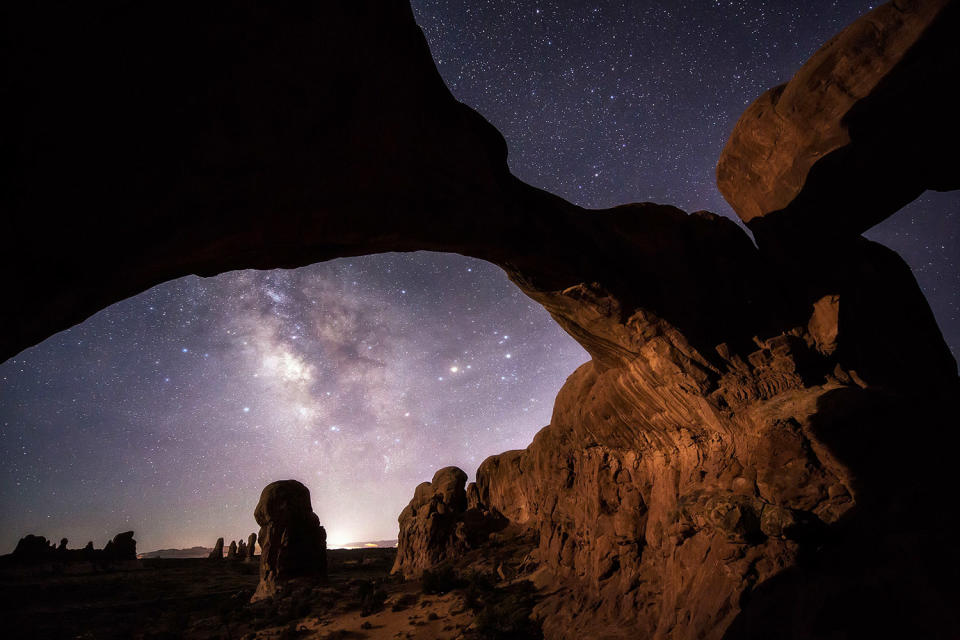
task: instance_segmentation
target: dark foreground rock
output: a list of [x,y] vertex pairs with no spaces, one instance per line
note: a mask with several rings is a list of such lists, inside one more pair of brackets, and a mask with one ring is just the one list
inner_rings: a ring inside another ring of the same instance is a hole
[[261,546],[260,581],[251,601],[255,601],[273,596],[284,583],[294,578],[327,576],[326,533],[312,509],[309,490],[302,484],[294,480],[271,482],[262,492],[254,514],[257,522],[261,527],[258,537]]

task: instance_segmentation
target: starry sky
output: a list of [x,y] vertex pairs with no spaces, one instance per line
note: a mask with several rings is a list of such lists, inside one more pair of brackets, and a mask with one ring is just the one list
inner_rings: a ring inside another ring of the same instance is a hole
[[[120,303],[0,364],[0,554],[29,532],[101,546],[118,531],[135,529],[139,550],[212,544],[218,536],[238,540],[257,528],[251,515],[262,486],[289,476],[306,483],[331,543],[396,538],[396,517],[419,484],[441,466],[456,464],[471,474],[486,456],[526,445],[548,421],[554,397],[565,379],[588,355],[490,264],[456,255],[419,252],[338,260],[294,270],[232,272],[213,278],[188,277],[166,283]],[[823,42],[874,4],[849,0],[542,3],[537,2],[412,0],[443,78],[457,98],[477,109],[505,135],[512,171],[524,180],[589,208],[648,200],[735,217],[715,187],[714,169],[720,150],[742,110],[764,90],[786,80]],[[960,194],[927,194],[867,234],[900,252],[913,269],[956,356],[960,345]]]

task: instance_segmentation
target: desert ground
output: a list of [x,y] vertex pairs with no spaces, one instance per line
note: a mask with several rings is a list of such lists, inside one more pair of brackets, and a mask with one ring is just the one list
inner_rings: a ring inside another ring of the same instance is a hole
[[328,550],[329,576],[324,580],[294,582],[282,595],[252,604],[248,602],[258,583],[259,562],[198,559],[156,558],[141,559],[134,569],[97,571],[92,567],[8,567],[0,571],[0,612],[5,622],[4,638],[160,639],[168,638],[228,639],[347,638],[407,638],[411,639],[539,637],[539,630],[528,620],[533,601],[531,583],[521,579],[504,580],[498,573],[514,577],[528,550],[524,547],[503,547],[500,558],[472,556],[456,566],[446,565],[418,580],[404,580],[389,574],[397,552],[394,548],[336,549]]

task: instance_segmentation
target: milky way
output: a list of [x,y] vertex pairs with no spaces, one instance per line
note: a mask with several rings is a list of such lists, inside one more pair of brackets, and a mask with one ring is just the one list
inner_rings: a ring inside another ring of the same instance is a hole
[[[216,537],[239,538],[257,529],[251,514],[260,490],[269,481],[292,476],[306,483],[332,542],[395,538],[397,515],[419,484],[440,467],[455,463],[471,474],[487,455],[525,446],[549,420],[554,394],[587,354],[490,264],[454,255],[415,253],[338,260],[292,271],[242,272],[172,281],[116,305],[0,365],[0,553],[27,532],[101,545],[117,531],[134,528],[142,550],[212,544]],[[418,0],[413,4],[441,73],[456,97],[477,109],[505,134],[510,150],[510,168],[521,178],[588,208],[649,200],[733,216],[715,188],[713,169],[726,137],[745,106],[764,90],[785,80],[824,41],[871,6],[862,2],[761,2],[617,3],[446,2]],[[929,298],[955,354],[960,344],[960,196],[929,193],[868,234],[904,255]]]

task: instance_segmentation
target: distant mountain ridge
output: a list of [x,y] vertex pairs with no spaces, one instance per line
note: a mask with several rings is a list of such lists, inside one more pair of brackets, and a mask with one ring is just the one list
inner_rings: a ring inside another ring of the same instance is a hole
[[213,549],[200,546],[195,546],[187,549],[163,549],[139,554],[139,558],[206,558]]
[[351,542],[335,545],[331,545],[330,548],[354,549],[355,548],[391,548],[396,547],[398,543],[398,539],[393,539],[391,540],[363,541],[364,542]]

